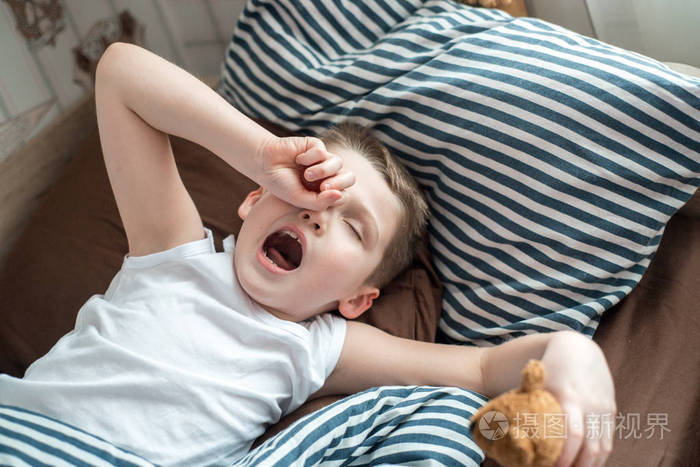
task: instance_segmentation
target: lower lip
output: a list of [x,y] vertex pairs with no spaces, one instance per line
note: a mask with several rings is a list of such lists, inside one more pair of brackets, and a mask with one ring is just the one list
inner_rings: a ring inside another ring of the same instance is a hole
[[292,272],[287,270],[283,269],[270,261],[266,256],[263,251],[262,245],[258,250],[256,256],[257,260],[266,270],[274,274],[288,274]]

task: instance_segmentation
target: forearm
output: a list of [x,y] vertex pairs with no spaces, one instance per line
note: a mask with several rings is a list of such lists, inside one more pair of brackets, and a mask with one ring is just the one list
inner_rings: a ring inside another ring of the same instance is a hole
[[520,386],[522,379],[521,372],[527,362],[531,359],[538,359],[543,361],[548,372],[560,370],[552,367],[553,363],[560,366],[560,362],[575,361],[572,352],[582,352],[582,346],[585,351],[596,351],[596,345],[589,339],[574,332],[566,331],[560,332],[529,335],[506,342],[496,347],[488,348],[484,355],[482,362],[482,375],[487,396],[495,396]]
[[127,44],[118,43],[110,46],[100,61],[97,72],[97,86],[103,86],[109,93],[116,93],[124,105],[155,129],[192,141],[210,150],[242,173],[256,181],[259,170],[259,163],[256,159],[258,150],[266,140],[274,137],[271,133],[250,119],[232,106],[224,99],[201,81],[175,65],[142,48]]

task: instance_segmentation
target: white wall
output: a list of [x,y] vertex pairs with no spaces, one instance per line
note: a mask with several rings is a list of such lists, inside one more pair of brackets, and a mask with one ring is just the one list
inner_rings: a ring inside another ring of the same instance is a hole
[[593,29],[586,5],[585,0],[526,0],[529,15],[535,17],[560,25],[577,32],[591,37],[595,37]]
[[613,2],[609,0],[587,0],[591,16],[597,36],[604,41],[630,49],[662,61],[680,62],[700,67],[700,0],[617,0]]
[[[145,26],[145,47],[199,76],[218,75],[225,49],[231,37],[237,19],[245,4],[245,0],[60,0],[59,5],[63,7],[64,30],[56,35],[55,47],[49,44],[30,48],[24,37],[17,31],[15,15],[6,1],[0,1],[0,160],[49,123],[64,110],[83,96],[86,91],[73,81],[74,65],[72,49],[83,40],[90,29],[97,21],[112,18],[126,9]],[[48,108],[44,115],[41,111],[43,107]],[[41,107],[33,113],[28,111]]]
[[662,61],[678,62],[700,67],[700,0],[526,0],[530,15],[552,22],[611,44],[643,54]]

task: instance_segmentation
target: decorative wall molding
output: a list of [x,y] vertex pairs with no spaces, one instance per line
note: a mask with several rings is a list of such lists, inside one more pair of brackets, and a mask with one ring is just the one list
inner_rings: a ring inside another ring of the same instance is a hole
[[[19,149],[15,143],[29,140],[92,90],[95,67],[99,57],[109,43],[120,40],[139,44],[186,69],[197,76],[217,75],[238,17],[245,4],[243,0],[0,0],[0,77],[0,127],[6,141],[13,140],[13,150]],[[42,113],[35,110],[48,102],[54,103]]]
[[56,36],[65,29],[65,22],[62,2],[59,0],[2,0],[9,5],[15,18],[17,31],[23,36],[28,43],[30,47],[36,49],[48,44],[55,47],[56,43]]

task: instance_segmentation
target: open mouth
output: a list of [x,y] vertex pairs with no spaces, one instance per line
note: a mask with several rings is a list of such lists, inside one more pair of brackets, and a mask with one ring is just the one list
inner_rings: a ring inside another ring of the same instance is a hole
[[268,236],[264,242],[262,248],[263,254],[267,260],[284,270],[289,271],[296,269],[300,264],[302,259],[303,253],[302,247],[297,234],[288,230],[280,230]]

